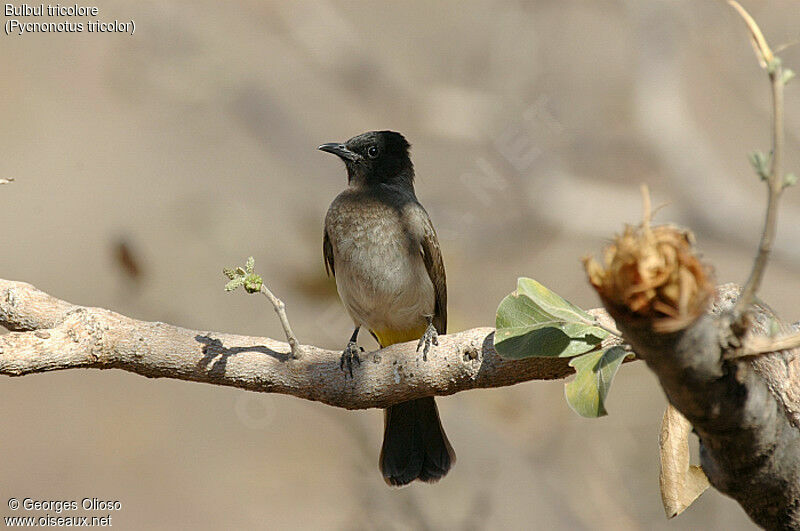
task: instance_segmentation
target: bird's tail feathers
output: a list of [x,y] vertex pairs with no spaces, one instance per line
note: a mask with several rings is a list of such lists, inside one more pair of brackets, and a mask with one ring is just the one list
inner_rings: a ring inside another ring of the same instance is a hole
[[379,463],[384,479],[389,485],[400,486],[407,484],[416,479],[426,482],[436,482],[444,476],[455,463],[456,456],[448,440],[440,421],[437,407],[433,397],[426,397],[393,405],[385,410],[385,426],[384,439]]

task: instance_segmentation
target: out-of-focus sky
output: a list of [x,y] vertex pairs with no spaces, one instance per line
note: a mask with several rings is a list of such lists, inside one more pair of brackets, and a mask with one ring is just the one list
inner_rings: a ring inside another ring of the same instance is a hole
[[[221,269],[253,255],[268,284],[285,302],[300,341],[338,350],[349,338],[350,324],[325,273],[321,255],[322,223],[328,204],[346,184],[342,163],[314,148],[372,129],[401,130],[412,143],[418,195],[437,227],[448,271],[450,331],[493,325],[496,306],[522,276],[531,276],[583,307],[599,305],[584,278],[579,258],[599,251],[613,234],[641,217],[640,183],[649,184],[659,220],[691,227],[719,282],[745,281],[759,236],[766,191],[746,162],[750,150],[769,150],[769,88],[740,19],[724,2],[657,1],[217,2],[193,2],[98,1],[99,16],[83,20],[135,21],[134,35],[105,33],[0,35],[0,176],[17,180],[0,188],[0,277],[25,281],[71,302],[197,329],[282,337],[274,312],[260,298],[224,294]],[[751,529],[752,525],[738,505],[712,490],[675,521],[665,521],[658,493],[657,436],[665,401],[654,377],[641,365],[622,367],[607,404],[611,416],[597,420],[580,419],[564,403],[562,382],[534,382],[498,390],[463,393],[439,400],[442,418],[460,461],[438,485],[389,490],[376,469],[383,422],[381,411],[349,412],[295,399],[108,371],[71,371],[3,380],[0,386],[0,499],[120,499],[112,524],[121,529],[418,529]],[[789,189],[782,205],[777,245],[762,291],[763,298],[790,322],[800,319],[800,190]],[[775,46],[800,39],[799,1],[744,2]],[[800,171],[800,82],[786,91],[787,169]],[[117,258],[123,242],[141,266],[136,279],[127,274]],[[800,70],[800,45],[782,52],[785,65]],[[65,17],[30,17],[27,22],[59,22]]]

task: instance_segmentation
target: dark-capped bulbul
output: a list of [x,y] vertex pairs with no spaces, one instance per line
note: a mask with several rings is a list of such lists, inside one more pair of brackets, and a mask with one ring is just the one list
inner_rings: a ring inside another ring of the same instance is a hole
[[[438,344],[437,335],[446,333],[447,311],[447,296],[445,270],[436,233],[427,213],[417,199],[414,188],[414,169],[409,154],[409,144],[401,134],[391,131],[373,131],[356,136],[345,142],[322,144],[318,149],[337,155],[346,165],[348,186],[332,202],[325,218],[323,249],[326,271],[335,276],[338,293],[354,324],[354,331],[341,357],[340,367],[352,376],[353,362],[360,364],[357,338],[361,327],[367,328],[381,346],[419,339],[417,350],[422,347],[424,361],[431,344]],[[384,438],[379,463],[385,481],[390,485],[401,486],[416,480],[435,482],[444,476],[455,462],[456,457],[442,427],[434,398],[427,397],[396,404],[385,410]]]

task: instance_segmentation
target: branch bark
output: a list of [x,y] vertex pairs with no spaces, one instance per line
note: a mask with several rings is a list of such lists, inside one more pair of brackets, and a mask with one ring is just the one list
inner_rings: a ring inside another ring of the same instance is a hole
[[735,306],[733,312],[737,320],[737,329],[746,330],[746,311],[753,302],[764,275],[766,267],[773,245],[777,229],[777,220],[779,200],[785,186],[782,161],[785,138],[783,122],[783,96],[784,82],[781,61],[775,57],[757,23],[735,0],[728,0],[729,4],[738,12],[748,26],[760,63],[768,71],[771,89],[773,115],[772,126],[772,148],[769,175],[761,175],[767,181],[768,197],[764,225],[758,251],[749,277]]
[[[756,523],[768,529],[800,529],[800,350],[777,352],[751,359],[728,359],[729,348],[723,340],[731,325],[732,312],[740,291],[729,285],[720,291],[711,312],[686,329],[668,334],[654,332],[651,324],[620,315],[617,324],[636,352],[657,375],[670,403],[690,421],[700,440],[701,464],[711,484],[736,500]],[[766,306],[754,305],[752,330],[764,335],[770,328],[770,322],[776,318]]]
[[[348,409],[383,408],[401,401],[433,395],[447,395],[470,389],[500,387],[531,380],[565,378],[574,372],[565,358],[501,359],[493,348],[493,328],[477,328],[440,337],[440,344],[426,363],[417,355],[415,342],[394,345],[366,355],[354,379],[345,378],[338,365],[340,352],[304,345],[302,359],[291,359],[289,344],[271,339],[186,329],[159,322],[142,322],[105,309],[77,306],[51,296],[26,283],[0,280],[0,324],[13,331],[0,337],[0,374],[12,376],[75,368],[121,369],[148,377],[162,377],[236,387],[259,392],[281,393]],[[702,465],[713,486],[736,499],[757,523],[769,528],[800,527],[800,352],[777,352],[753,358],[726,359],[720,343],[719,316],[729,315],[740,290],[732,284],[721,286],[710,314],[688,329],[670,335],[637,328],[623,318],[616,322],[636,352],[656,372],[671,403],[687,417],[700,437]],[[770,329],[773,316],[767,307],[757,307],[753,315],[760,333]],[[589,311],[608,327],[614,323],[604,310]]]
[[[506,360],[499,357],[493,346],[494,328],[478,328],[439,337],[440,344],[426,362],[416,354],[416,342],[393,345],[367,355],[353,379],[345,378],[339,367],[340,352],[304,345],[301,359],[291,359],[289,344],[273,339],[185,329],[164,323],[139,321],[105,309],[76,306],[51,296],[26,283],[0,280],[0,324],[13,332],[0,336],[0,374],[16,376],[48,371],[80,368],[121,369],[148,377],[163,377],[236,387],[254,391],[286,394],[348,409],[383,408],[398,402],[433,395],[448,395],[469,389],[507,386],[530,380],[564,378],[574,372],[565,358],[531,358],[524,360]],[[600,310],[598,317],[608,324],[610,319]]]

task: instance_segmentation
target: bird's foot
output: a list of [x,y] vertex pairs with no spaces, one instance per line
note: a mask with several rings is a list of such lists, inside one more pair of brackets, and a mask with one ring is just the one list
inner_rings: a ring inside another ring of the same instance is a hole
[[427,355],[432,345],[439,346],[438,337],[438,333],[432,321],[432,316],[426,316],[428,323],[427,328],[420,339],[417,346],[417,353],[422,347],[423,351],[423,360],[427,362]]
[[358,365],[362,364],[358,353],[365,351],[362,347],[359,347],[355,341],[350,341],[340,357],[340,369],[347,372],[345,374],[346,377],[348,371],[351,378],[353,377],[353,364],[354,360]]

